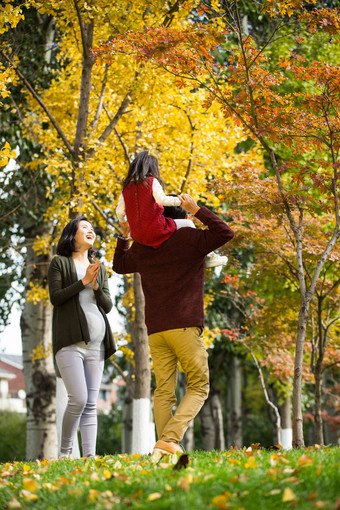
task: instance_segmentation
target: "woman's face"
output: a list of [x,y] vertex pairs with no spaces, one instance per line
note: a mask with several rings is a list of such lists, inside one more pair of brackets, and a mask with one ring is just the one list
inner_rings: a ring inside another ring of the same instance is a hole
[[87,250],[93,246],[96,236],[94,232],[93,226],[88,222],[84,220],[81,220],[78,225],[78,229],[74,238],[76,250],[80,250],[85,249]]

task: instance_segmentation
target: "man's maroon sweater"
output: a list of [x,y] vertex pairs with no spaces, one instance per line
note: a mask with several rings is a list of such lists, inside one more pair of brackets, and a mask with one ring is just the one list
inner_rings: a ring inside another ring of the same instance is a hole
[[196,229],[188,227],[179,229],[164,243],[157,249],[134,242],[129,249],[129,242],[119,238],[113,260],[113,270],[120,274],[140,272],[145,299],[145,321],[149,335],[157,332],[186,327],[204,326],[204,272],[206,255],[232,239],[235,234],[227,224],[211,211],[205,207],[201,207],[195,216],[209,229]]

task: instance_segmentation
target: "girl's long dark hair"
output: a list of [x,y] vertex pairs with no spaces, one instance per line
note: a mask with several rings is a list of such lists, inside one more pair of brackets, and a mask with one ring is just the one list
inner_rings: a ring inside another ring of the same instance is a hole
[[[63,230],[57,246],[57,254],[69,257],[76,251],[75,243],[74,239],[78,229],[80,221],[86,221],[92,225],[92,223],[84,216],[80,216],[70,221],[66,226],[65,226]],[[95,250],[91,247],[88,251],[89,258],[94,256]]]
[[123,183],[123,190],[131,182],[138,184],[146,181],[148,177],[155,177],[161,184],[163,188],[164,186],[163,182],[160,176],[158,161],[155,156],[150,155],[148,151],[141,151],[132,162],[129,167],[128,173]]

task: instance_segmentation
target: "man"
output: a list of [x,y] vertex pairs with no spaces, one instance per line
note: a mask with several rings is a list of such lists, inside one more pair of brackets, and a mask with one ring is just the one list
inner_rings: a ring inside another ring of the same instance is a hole
[[[157,387],[154,396],[154,413],[158,438],[153,453],[158,454],[174,453],[182,450],[180,443],[189,424],[199,411],[208,395],[209,389],[209,375],[207,353],[204,346],[202,334],[204,326],[204,272],[206,255],[232,239],[234,233],[226,223],[206,207],[199,207],[193,198],[187,194],[179,195],[182,209],[193,215],[209,229],[180,228],[165,242],[157,249],[134,242],[129,249],[129,228],[127,223],[122,223],[122,236],[118,237],[113,263],[113,270],[120,274],[140,272],[145,299],[145,321],[147,328]],[[175,392],[178,360],[185,372],[187,383],[187,391],[173,415],[171,410],[176,403]]]

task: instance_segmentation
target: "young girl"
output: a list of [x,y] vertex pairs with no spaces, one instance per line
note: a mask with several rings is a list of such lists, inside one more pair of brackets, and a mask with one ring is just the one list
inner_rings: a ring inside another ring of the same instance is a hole
[[[164,206],[181,206],[181,200],[176,196],[166,196],[163,190],[164,185],[159,172],[158,160],[147,151],[143,151],[137,155],[130,165],[127,177],[123,183],[123,191],[119,198],[118,205],[116,210],[119,222],[123,224],[128,222],[132,239],[141,244],[158,248],[179,228],[186,227],[196,228],[192,221],[187,219],[174,219],[163,216]],[[207,258],[206,267],[213,267],[226,264],[228,258],[212,253]]]

